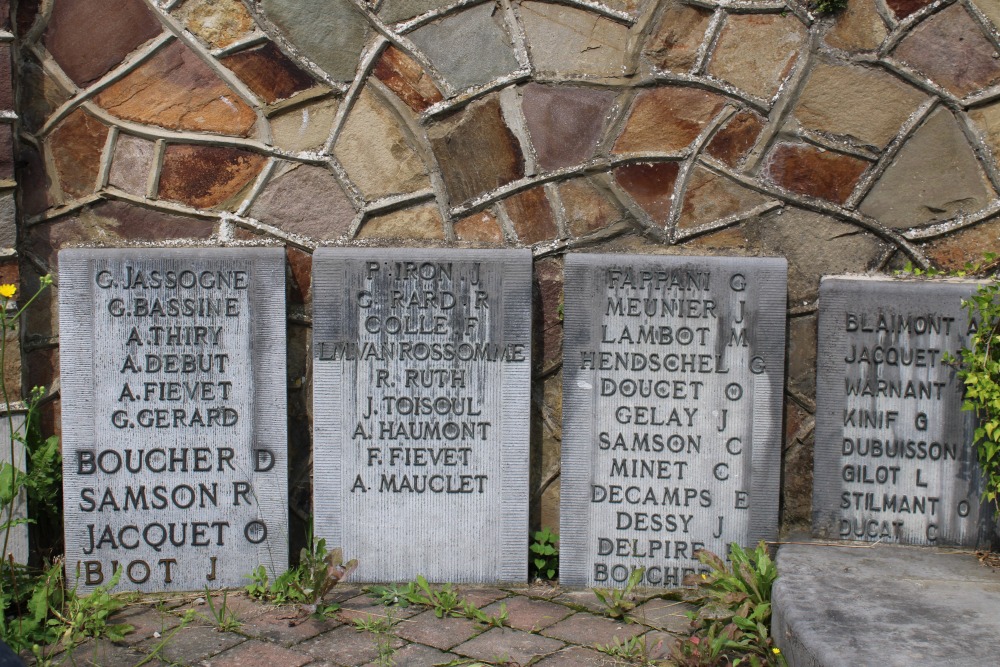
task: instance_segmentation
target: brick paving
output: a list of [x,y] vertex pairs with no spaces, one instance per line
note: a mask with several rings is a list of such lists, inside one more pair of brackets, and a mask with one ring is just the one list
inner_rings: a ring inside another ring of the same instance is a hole
[[[356,586],[345,586],[330,597],[343,605],[330,619],[304,616],[296,605],[276,606],[255,601],[239,590],[228,593],[226,605],[241,625],[222,633],[215,625],[203,596],[195,594],[166,603],[149,599],[127,606],[113,621],[133,624],[137,628],[120,642],[89,641],[56,659],[57,663],[111,667],[159,666],[190,667],[429,667],[436,665],[496,665],[502,667],[618,667],[632,664],[608,654],[607,647],[641,636],[650,659],[663,658],[675,638],[686,631],[688,605],[655,597],[639,602],[627,620],[609,619],[590,591],[564,591],[555,586],[537,585],[518,587],[460,587],[462,597],[493,617],[505,609],[508,617],[502,628],[459,617],[438,618],[433,610],[422,607],[382,606]],[[186,610],[195,609],[195,619],[181,622]],[[222,602],[221,594],[214,599],[217,611]],[[366,629],[358,629],[355,622],[367,623]]]

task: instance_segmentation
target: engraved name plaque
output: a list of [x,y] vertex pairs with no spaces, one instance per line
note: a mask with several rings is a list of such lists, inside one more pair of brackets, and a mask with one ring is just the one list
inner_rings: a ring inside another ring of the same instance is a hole
[[563,417],[560,582],[566,585],[623,587],[633,570],[644,567],[643,586],[681,586],[684,576],[703,569],[695,554],[702,547],[724,556],[731,541],[750,546],[776,536],[783,386],[787,263],[782,259],[573,254],[566,257],[563,384]]
[[316,535],[360,562],[356,578],[363,581],[408,581],[420,573],[435,581],[472,582],[525,581],[527,572],[527,541],[530,384],[531,254],[527,251],[485,251],[402,249],[328,249],[318,249],[314,256],[314,506]]
[[982,482],[972,441],[976,422],[972,413],[962,411],[962,384],[954,368],[943,361],[946,353],[957,356],[970,330],[970,320],[960,301],[972,295],[979,285],[972,281],[903,281],[886,278],[830,277],[821,282],[820,299],[813,512],[813,530],[817,537],[921,545],[985,545],[991,538],[991,512],[981,504]]
[[120,585],[131,590],[166,591],[241,586],[255,567],[263,564],[272,576],[287,569],[286,388],[285,358],[284,257],[282,249],[156,249],[64,250],[60,252],[59,294],[66,569],[71,580],[78,576],[82,590],[109,582],[117,569],[122,570]]

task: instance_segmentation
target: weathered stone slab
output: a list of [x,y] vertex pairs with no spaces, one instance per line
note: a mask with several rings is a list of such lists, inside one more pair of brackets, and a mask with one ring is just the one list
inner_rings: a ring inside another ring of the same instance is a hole
[[820,285],[820,298],[813,510],[813,532],[820,537],[920,545],[982,545],[991,538],[990,510],[980,502],[982,483],[972,442],[975,420],[971,413],[961,411],[962,386],[954,368],[942,362],[944,353],[958,354],[971,326],[960,301],[970,296],[980,284],[973,281],[906,282],[883,278],[828,277]]
[[570,254],[566,257],[563,386],[563,412],[560,583],[572,586],[623,586],[633,568],[645,567],[644,586],[680,586],[684,576],[702,568],[693,553],[703,547],[723,556],[730,542],[752,545],[777,534],[787,268],[785,259],[679,256]]
[[[9,508],[5,508],[0,517],[0,525],[10,525],[10,532],[0,530],[0,540],[3,540],[6,532],[6,550],[1,554],[6,561],[12,555],[16,563],[27,564],[29,547],[28,523],[16,523],[28,517],[26,493],[22,489]],[[8,412],[0,410],[0,463],[12,463],[21,473],[25,471],[26,461],[25,445],[15,437],[12,444],[7,421],[9,415],[12,420],[15,433],[24,433],[24,413],[19,411]]]
[[71,580],[78,572],[82,591],[109,581],[117,565],[124,569],[120,586],[144,592],[242,586],[253,569],[264,564],[272,576],[287,569],[286,386],[285,358],[284,251],[278,248],[232,249],[61,250],[59,292],[66,567]]
[[317,249],[313,259],[314,309],[314,522],[316,535],[360,562],[357,578],[363,581],[409,581],[420,573],[436,581],[473,582],[520,581],[526,580],[530,387],[531,255],[527,250]]

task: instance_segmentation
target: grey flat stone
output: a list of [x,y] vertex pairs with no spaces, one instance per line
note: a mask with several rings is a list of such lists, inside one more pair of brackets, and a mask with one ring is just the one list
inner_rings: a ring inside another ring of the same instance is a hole
[[867,548],[797,545],[784,545],[778,553],[779,578],[773,592],[773,636],[792,667],[876,666],[880,667],[938,665],[984,666],[997,664],[996,636],[1000,636],[1000,573],[982,566],[969,552],[953,552],[927,548],[883,545]]

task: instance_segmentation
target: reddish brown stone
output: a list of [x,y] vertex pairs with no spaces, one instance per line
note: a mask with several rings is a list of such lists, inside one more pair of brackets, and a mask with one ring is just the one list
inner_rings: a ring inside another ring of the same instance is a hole
[[674,187],[679,170],[679,162],[660,162],[658,163],[641,163],[618,168],[614,170],[615,179],[622,188],[631,195],[638,205],[646,211],[655,222],[663,224],[668,220]]
[[1000,81],[1000,59],[994,57],[996,50],[992,43],[988,41],[977,23],[970,17],[961,4],[955,4],[924,21],[900,42],[893,55],[916,69],[955,95],[961,97],[994,84]]
[[943,270],[962,270],[968,262],[974,263],[982,261],[984,252],[1000,253],[1000,219],[996,219],[962,229],[945,236],[928,242],[921,247],[925,255]]
[[20,280],[19,262],[16,258],[12,258],[0,262],[0,284],[11,284],[18,285]]
[[84,86],[105,74],[121,62],[132,51],[161,32],[160,22],[142,0],[106,0],[96,3],[91,0],[60,0],[55,2],[43,39],[46,48],[67,75],[80,86]]
[[225,84],[196,54],[180,41],[175,41],[124,77],[103,90],[94,98],[97,104],[120,118],[177,130],[207,131],[240,136],[248,136],[256,121],[254,111]]
[[522,109],[539,165],[542,169],[549,170],[575,165],[592,157],[603,130],[607,114],[616,96],[616,91],[595,88],[555,87],[531,83],[522,88]]
[[311,302],[311,277],[312,255],[309,253],[289,245],[286,249],[287,264],[289,273],[289,283],[288,298],[290,303],[301,304]]
[[258,154],[230,147],[195,145],[168,145],[165,152],[159,183],[159,197],[178,201],[200,208],[217,207],[236,195],[254,179],[266,163],[266,159]]
[[[34,25],[39,13],[42,4],[42,0],[20,0],[17,5],[14,11],[13,23],[18,37],[23,37]],[[9,0],[5,1],[9,8]]]
[[473,104],[428,129],[428,136],[441,169],[443,178],[452,204],[458,204],[524,176],[524,168],[520,146],[503,119],[498,97],[492,96]]
[[374,75],[414,111],[421,112],[443,99],[436,85],[417,62],[393,45],[389,45],[381,55],[374,68]]
[[746,155],[755,144],[764,126],[764,121],[758,114],[747,111],[741,111],[733,116],[712,138],[705,149],[708,154],[731,167],[735,167]]
[[454,230],[458,239],[464,241],[479,241],[499,244],[504,240],[501,228],[495,216],[490,211],[482,211],[454,221]]
[[[12,18],[10,4],[10,0],[0,0],[0,29],[7,30],[9,31],[11,27],[11,20]],[[24,4],[29,4],[26,1]]]
[[64,247],[83,244],[113,246],[133,241],[160,242],[177,239],[207,239],[214,233],[214,225],[212,221],[178,215],[145,208],[121,201],[104,201],[85,207],[70,217],[63,217],[28,227],[26,233],[26,248],[44,260],[54,272],[58,267],[57,251]]
[[4,123],[0,125],[0,180],[12,179],[14,175],[13,170],[14,165],[13,154],[13,138],[12,125]]
[[5,110],[13,110],[14,104],[12,82],[12,58],[10,46],[5,44],[0,46],[0,109]]
[[269,104],[291,96],[314,85],[312,77],[297,66],[270,41],[265,44],[220,59],[221,63],[233,71],[255,93],[265,102]]
[[715,232],[698,236],[685,242],[684,247],[692,249],[733,250],[746,248],[748,241],[742,227],[738,225],[734,225]]
[[677,222],[679,229],[695,227],[727,217],[750,209],[767,201],[765,196],[701,166],[695,166],[686,185],[682,210]]
[[829,200],[841,204],[845,203],[861,176],[870,164],[855,157],[824,150],[810,145],[781,143],[772,150],[766,169],[767,176],[775,183],[793,192]]
[[539,368],[546,368],[562,359],[562,333],[563,323],[562,302],[564,279],[562,258],[549,257],[536,261],[534,265],[534,278],[537,309],[533,320],[535,324],[534,345],[534,361]]
[[699,134],[705,126],[718,112],[726,101],[721,96],[699,89],[675,87],[664,87],[641,92],[637,95],[625,128],[615,144],[613,153],[648,152],[675,152],[686,148]]
[[520,241],[525,244],[531,244],[552,239],[558,237],[558,228],[553,210],[543,187],[538,186],[504,199],[503,205],[513,225],[515,231]]
[[80,107],[61,122],[52,133],[50,137],[50,148],[61,188],[68,195],[75,197],[84,196],[94,192],[100,168],[101,157],[107,138],[109,129]]
[[561,202],[566,216],[566,222],[569,232],[574,236],[584,236],[592,232],[609,226],[626,218],[619,207],[614,203],[600,190],[585,179],[575,179],[558,185]]
[[251,207],[250,214],[256,219],[283,230],[317,240],[330,240],[343,236],[351,226],[355,213],[354,209],[339,183],[331,172],[323,167],[303,165],[272,178]]
[[934,1],[935,0],[886,0],[886,3],[898,19],[903,19]]

